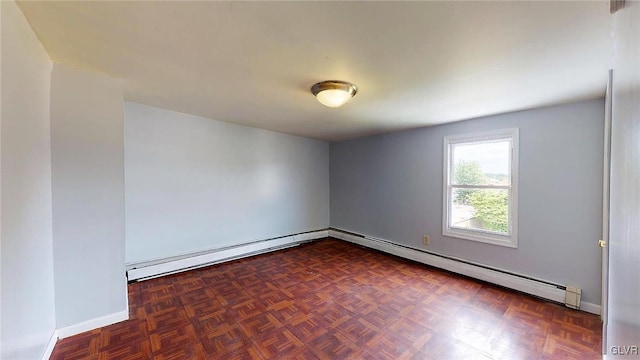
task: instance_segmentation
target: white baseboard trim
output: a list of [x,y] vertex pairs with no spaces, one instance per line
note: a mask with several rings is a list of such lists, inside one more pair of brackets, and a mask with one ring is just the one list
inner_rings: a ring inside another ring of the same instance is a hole
[[48,360],[50,357],[58,340],[58,330],[54,330],[47,345],[43,354],[41,358],[43,360]]
[[327,230],[319,230],[310,232],[303,233],[271,239],[264,240],[230,247],[174,257],[147,262],[134,264],[128,264],[128,269],[127,273],[129,281],[136,280],[144,280],[179,272],[185,271],[214,264],[232,260],[299,245],[302,242],[328,237],[330,232]]
[[93,319],[77,324],[57,329],[57,333],[60,340],[61,339],[102,327],[123,321],[128,320],[129,318],[129,312],[126,310],[101,317]]
[[602,311],[601,305],[591,303],[587,302],[581,301],[580,308],[581,311],[583,311],[598,315],[601,315],[601,311]]
[[[476,265],[466,260],[418,250],[386,240],[353,233],[337,229],[329,229],[329,236],[408,259],[446,270],[499,285],[563,304],[565,300],[565,289],[559,284],[554,284],[548,281],[509,273],[500,269],[493,270],[480,264]],[[600,315],[600,305],[582,302],[580,310]]]

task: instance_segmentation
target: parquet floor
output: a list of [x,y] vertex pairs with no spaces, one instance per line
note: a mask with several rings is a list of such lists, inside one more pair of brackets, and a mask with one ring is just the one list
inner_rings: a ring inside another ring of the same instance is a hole
[[573,310],[505,289],[355,246],[338,240],[328,239],[285,250],[129,285],[130,320],[61,340],[56,345],[51,359],[475,359],[578,359],[601,358],[601,322],[597,316]]

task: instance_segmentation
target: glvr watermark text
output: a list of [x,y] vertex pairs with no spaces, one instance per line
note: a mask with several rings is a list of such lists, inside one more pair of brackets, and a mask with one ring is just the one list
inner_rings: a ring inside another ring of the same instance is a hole
[[608,352],[612,355],[640,355],[639,346],[635,345],[629,345],[627,346],[611,346],[610,348],[610,352]]

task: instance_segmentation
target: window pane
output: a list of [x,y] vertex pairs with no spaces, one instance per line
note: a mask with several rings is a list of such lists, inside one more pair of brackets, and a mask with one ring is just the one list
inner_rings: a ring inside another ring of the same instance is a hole
[[457,144],[452,145],[453,175],[451,178],[452,184],[477,185],[510,185],[510,140],[497,140],[499,141],[477,143]]
[[474,230],[480,230],[493,232],[508,235],[508,200],[509,193],[507,189],[464,189],[454,188],[452,190],[450,208],[450,227]]

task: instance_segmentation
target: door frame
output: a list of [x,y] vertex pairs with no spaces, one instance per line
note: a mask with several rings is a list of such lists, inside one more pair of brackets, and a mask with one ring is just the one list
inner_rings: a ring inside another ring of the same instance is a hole
[[602,347],[603,353],[606,353],[607,339],[608,294],[609,251],[610,191],[611,145],[612,106],[613,98],[612,90],[613,76],[613,69],[608,70],[608,81],[605,96],[604,139],[603,182],[603,200],[602,204],[603,208],[602,239],[605,243],[601,251],[602,281],[601,318],[603,322],[602,341]]

